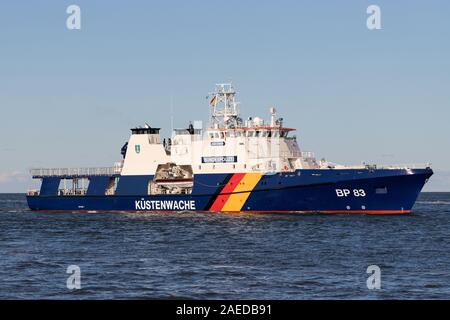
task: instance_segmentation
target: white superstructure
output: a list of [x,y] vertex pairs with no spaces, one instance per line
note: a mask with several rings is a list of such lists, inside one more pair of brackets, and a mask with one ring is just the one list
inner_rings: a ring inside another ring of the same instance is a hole
[[250,117],[245,121],[240,118],[239,104],[235,99],[236,92],[231,84],[217,84],[215,92],[210,95],[210,122],[207,128],[195,128],[190,124],[188,129],[175,129],[170,140],[161,140],[158,129],[149,128],[134,129],[128,144],[128,148],[123,166],[122,175],[154,175],[159,164],[174,163],[181,166],[190,165],[193,173],[225,173],[258,171],[265,172],[293,171],[302,168],[317,168],[318,164],[311,153],[301,153],[296,137],[289,134],[295,129],[283,127],[283,118],[277,118],[276,108],[270,108],[270,122],[258,117]]

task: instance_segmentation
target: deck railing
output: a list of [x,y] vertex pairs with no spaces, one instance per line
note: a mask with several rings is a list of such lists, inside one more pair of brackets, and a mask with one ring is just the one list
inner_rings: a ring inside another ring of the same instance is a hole
[[334,165],[334,168],[339,169],[393,169],[391,170],[398,169],[420,169],[429,168],[431,167],[431,163],[413,163],[412,164],[408,164],[386,165],[369,164],[353,165]]
[[427,168],[431,167],[431,163],[414,163],[410,164],[406,164],[390,165],[377,165],[376,168],[381,169],[420,169]]
[[36,178],[47,177],[76,177],[99,176],[111,176],[116,175],[121,173],[122,167],[118,166],[108,167],[86,168],[36,168],[30,170],[31,175]]
[[301,153],[301,157],[307,159],[314,159],[315,157],[315,156],[314,152],[306,151],[302,151]]

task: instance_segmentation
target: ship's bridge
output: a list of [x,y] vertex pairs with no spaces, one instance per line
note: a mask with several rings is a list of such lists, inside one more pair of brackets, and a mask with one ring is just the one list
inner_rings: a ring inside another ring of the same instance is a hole
[[296,129],[289,128],[285,128],[266,126],[257,126],[253,127],[229,128],[208,129],[208,136],[212,139],[216,138],[219,139],[219,138],[223,139],[227,137],[231,137],[232,138],[236,137],[275,138],[286,138],[289,136],[289,132],[294,131]]
[[236,92],[231,84],[218,84],[214,93],[210,94],[210,105],[211,109],[209,125],[203,130],[195,129],[190,125],[189,129],[177,129],[173,131],[171,151],[171,160],[177,164],[192,165],[194,173],[235,172],[262,171],[293,171],[300,168],[310,168],[316,166],[315,160],[310,157],[305,161],[301,152],[295,136],[290,133],[296,130],[283,126],[283,118],[278,118],[276,108],[270,108],[270,120],[266,121],[259,117],[250,117],[243,121],[240,115],[240,105],[235,99]]

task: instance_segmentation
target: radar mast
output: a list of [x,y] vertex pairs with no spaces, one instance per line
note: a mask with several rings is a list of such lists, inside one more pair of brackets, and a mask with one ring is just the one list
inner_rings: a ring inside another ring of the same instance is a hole
[[231,83],[225,83],[221,84],[216,84],[216,88],[215,92],[209,94],[210,101],[209,102],[211,108],[210,125],[211,128],[234,128],[242,126],[242,120],[239,116],[240,112],[239,107],[239,102],[236,102],[235,99],[236,91]]

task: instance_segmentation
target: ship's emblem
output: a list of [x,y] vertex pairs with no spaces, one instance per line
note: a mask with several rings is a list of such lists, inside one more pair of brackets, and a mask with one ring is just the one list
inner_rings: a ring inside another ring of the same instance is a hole
[[140,152],[140,145],[135,145],[135,151],[138,155]]

